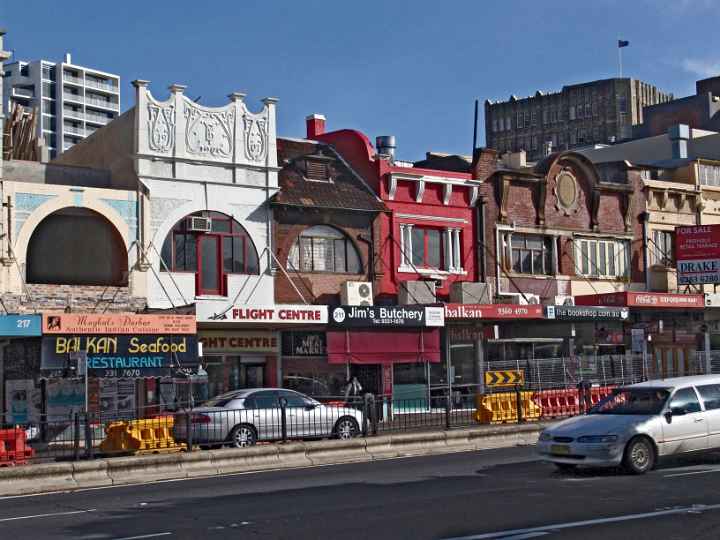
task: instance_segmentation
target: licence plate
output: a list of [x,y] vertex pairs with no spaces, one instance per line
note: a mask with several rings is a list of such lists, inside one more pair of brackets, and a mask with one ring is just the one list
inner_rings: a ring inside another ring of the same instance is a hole
[[551,450],[551,454],[562,455],[566,455],[570,454],[570,447],[566,445],[551,445],[550,452]]

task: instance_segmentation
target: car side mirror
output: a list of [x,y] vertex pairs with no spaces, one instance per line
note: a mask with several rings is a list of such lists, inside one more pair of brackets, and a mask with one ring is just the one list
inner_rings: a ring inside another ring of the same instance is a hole
[[667,423],[670,424],[672,423],[672,419],[673,413],[671,410],[669,410],[664,413],[664,417],[665,417]]

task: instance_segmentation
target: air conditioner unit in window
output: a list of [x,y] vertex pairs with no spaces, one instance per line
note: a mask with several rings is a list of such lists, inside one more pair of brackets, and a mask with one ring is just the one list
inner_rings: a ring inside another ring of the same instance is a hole
[[519,293],[500,293],[499,297],[501,301],[500,303],[508,303],[517,305],[540,304],[541,302],[540,296],[536,294],[525,293],[524,296]]
[[563,295],[556,295],[554,299],[554,305],[561,306],[574,306],[575,304],[573,296]]
[[195,232],[210,232],[211,230],[212,222],[211,218],[195,216],[191,216],[187,218],[187,230]]
[[373,299],[372,282],[361,282],[349,281],[342,284],[341,295],[341,301],[343,305],[373,305]]

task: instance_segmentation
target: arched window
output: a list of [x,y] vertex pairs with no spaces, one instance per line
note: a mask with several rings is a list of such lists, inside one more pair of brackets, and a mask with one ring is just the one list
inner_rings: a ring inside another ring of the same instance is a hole
[[41,221],[34,231],[29,241],[26,262],[27,283],[44,284],[91,285],[104,286],[125,286],[128,281],[128,258],[122,237],[110,221],[97,212],[83,208],[69,207],[54,212]]
[[259,274],[258,255],[252,241],[243,227],[231,217],[218,212],[202,211],[183,218],[173,228],[164,241],[161,255],[165,264],[160,266],[162,271],[168,269],[175,272],[192,272],[196,274],[196,289],[199,294],[208,294],[225,295],[227,291],[227,274]]
[[346,273],[357,274],[362,272],[362,265],[358,252],[350,239],[345,235],[336,229],[328,226],[321,225],[311,227],[303,231],[293,245],[288,258],[288,269],[303,272],[313,272]]

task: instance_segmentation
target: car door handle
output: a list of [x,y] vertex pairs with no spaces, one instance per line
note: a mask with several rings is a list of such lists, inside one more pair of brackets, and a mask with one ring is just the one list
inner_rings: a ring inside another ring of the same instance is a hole
[[705,419],[701,418],[698,418],[694,419],[694,421],[695,423],[700,422],[701,422]]

